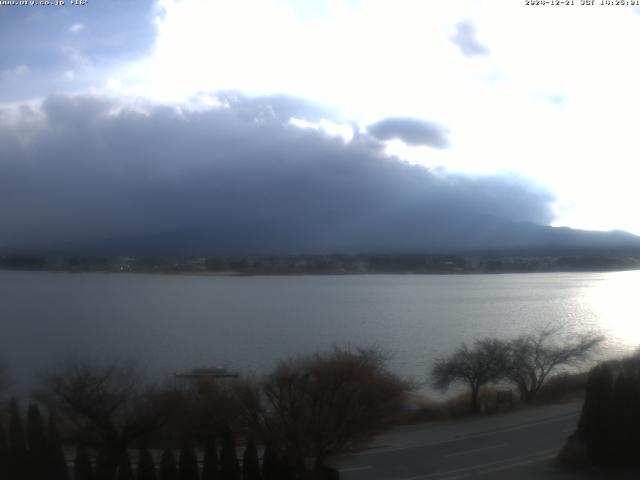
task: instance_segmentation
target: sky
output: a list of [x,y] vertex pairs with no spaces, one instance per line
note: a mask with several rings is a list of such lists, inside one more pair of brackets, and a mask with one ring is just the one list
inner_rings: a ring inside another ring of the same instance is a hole
[[439,218],[476,212],[514,220],[598,230],[621,229],[640,234],[636,164],[640,150],[635,133],[640,103],[640,72],[634,60],[640,39],[640,11],[632,6],[598,5],[527,6],[525,1],[501,0],[395,0],[210,0],[89,0],[83,5],[0,5],[0,221],[3,233],[0,244],[14,244],[45,235],[53,241],[142,233],[211,223],[247,232],[259,225],[279,225],[282,232],[320,221],[349,238],[357,228],[373,236],[394,225],[414,223],[438,211]]

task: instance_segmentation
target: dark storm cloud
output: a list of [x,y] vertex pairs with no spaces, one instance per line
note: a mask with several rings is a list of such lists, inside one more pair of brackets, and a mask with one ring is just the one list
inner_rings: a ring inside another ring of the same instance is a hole
[[441,127],[430,122],[418,119],[402,117],[390,117],[370,125],[367,127],[367,131],[374,137],[379,140],[383,140],[400,139],[409,145],[418,146],[427,146],[440,149],[449,147],[449,143],[446,137],[446,131]]
[[91,96],[49,97],[38,111],[24,106],[18,114],[0,111],[0,220],[1,244],[56,242],[157,232],[183,228],[208,228],[211,249],[222,250],[304,250],[362,248],[416,248],[424,244],[437,228],[455,218],[471,218],[477,214],[548,224],[552,218],[550,195],[515,177],[472,177],[428,170],[384,155],[380,144],[365,133],[350,143],[312,129],[301,129],[283,120],[290,115],[310,114],[315,110],[306,103],[282,97],[252,99],[238,96],[232,101],[222,100],[222,107],[199,111],[178,111],[165,107],[154,107],[144,113],[120,106],[113,100]]
[[489,49],[477,40],[475,26],[470,20],[465,20],[457,23],[455,32],[451,37],[451,41],[457,46],[458,46],[463,54],[468,57],[479,55],[485,55],[489,53]]

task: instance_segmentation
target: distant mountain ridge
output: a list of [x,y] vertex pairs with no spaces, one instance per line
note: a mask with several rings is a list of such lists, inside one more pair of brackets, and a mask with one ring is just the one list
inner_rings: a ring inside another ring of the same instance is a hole
[[324,230],[316,226],[314,236],[302,225],[300,231],[286,231],[275,224],[266,222],[262,225],[215,225],[177,229],[141,235],[116,237],[97,241],[82,241],[58,245],[40,245],[27,249],[36,252],[69,255],[195,256],[350,253],[464,252],[483,250],[526,249],[561,249],[586,248],[640,247],[640,237],[620,230],[603,232],[537,225],[532,223],[511,221],[487,215],[466,215],[454,218],[422,217],[410,223],[406,217],[396,225],[387,221],[367,230],[346,226]]

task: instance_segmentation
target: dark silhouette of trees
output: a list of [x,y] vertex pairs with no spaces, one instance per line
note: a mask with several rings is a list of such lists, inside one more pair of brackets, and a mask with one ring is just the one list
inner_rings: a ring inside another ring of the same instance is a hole
[[199,378],[194,383],[186,385],[175,385],[175,393],[179,401],[179,414],[167,425],[163,429],[176,438],[188,438],[205,442],[207,437],[211,432],[221,431],[228,422],[233,422],[239,417],[238,405],[231,387],[224,382],[220,382],[213,378]]
[[259,459],[255,443],[251,436],[247,441],[243,455],[242,469],[243,475],[243,480],[260,480],[260,466]]
[[463,343],[452,355],[437,360],[431,370],[431,377],[433,386],[441,390],[445,390],[455,383],[464,383],[470,388],[471,392],[470,408],[472,413],[477,414],[480,410],[478,402],[479,389],[485,384],[499,380],[505,375],[508,357],[508,351],[504,342],[496,339],[483,339],[474,341],[472,348]]
[[561,337],[559,328],[544,327],[536,332],[508,340],[489,338],[474,341],[471,347],[464,343],[452,354],[437,360],[431,370],[431,379],[433,386],[443,391],[455,383],[462,383],[468,386],[471,392],[471,413],[478,413],[480,409],[478,399],[480,388],[489,383],[505,380],[513,383],[518,389],[521,401],[532,402],[550,375],[563,367],[581,365],[602,341],[603,337],[590,333],[584,333],[571,340]]
[[209,434],[206,439],[204,453],[202,475],[202,480],[219,480],[219,466],[217,449],[215,437],[213,435]]
[[129,455],[127,450],[125,450],[120,459],[118,470],[117,480],[135,480],[135,479]]
[[6,432],[1,421],[0,424],[0,478],[9,478],[9,472],[10,450]]
[[62,445],[53,417],[51,415],[46,431],[39,407],[35,404],[30,404],[27,413],[27,427],[25,432],[23,421],[17,401],[15,399],[10,402],[9,434],[6,436],[4,429],[0,426],[0,478],[7,478],[13,480],[69,480],[69,473],[64,456]]
[[91,432],[102,455],[104,471],[96,474],[112,477],[117,468],[123,454],[132,442],[162,427],[176,411],[179,397],[173,387],[158,387],[145,384],[139,369],[134,362],[115,362],[108,364],[100,365],[88,363],[69,363],[42,376],[42,384],[38,392],[38,397],[62,414],[80,430]]
[[63,448],[54,415],[50,412],[47,427],[47,458],[49,477],[50,480],[69,480],[70,476]]
[[107,455],[104,450],[99,450],[96,462],[95,476],[96,480],[116,480],[116,475],[117,465],[110,461]]
[[521,336],[508,342],[508,356],[507,367],[504,377],[516,385],[519,391],[521,400],[531,403],[539,390],[550,375],[560,367],[578,365],[585,361],[593,350],[603,341],[603,337],[588,333],[580,335],[574,340],[559,342],[559,329],[546,327],[533,334]]
[[224,480],[241,480],[241,472],[237,457],[235,440],[232,431],[228,425],[223,429],[222,446],[220,456],[220,477]]
[[76,449],[73,471],[74,472],[73,479],[76,480],[94,480],[94,473],[90,458],[88,453],[85,447],[79,444]]
[[173,453],[170,448],[167,448],[163,451],[160,462],[159,476],[159,480],[179,480],[178,472],[175,460]]
[[[285,454],[280,456],[278,464],[278,480],[294,480],[296,477],[293,468],[292,469],[290,458],[289,460]],[[301,477],[304,473],[298,472]]]
[[[261,381],[248,381],[238,387],[238,397],[243,407],[244,418],[251,429],[262,441],[284,455],[299,476],[305,475],[307,458],[312,460],[317,471],[328,456],[341,453],[360,445],[369,438],[372,433],[400,411],[407,384],[386,368],[386,357],[377,349],[348,349],[336,348],[328,353],[311,355],[290,359],[280,363],[274,372]],[[265,479],[271,474],[267,468],[265,459]]]
[[139,453],[137,471],[137,480],[157,480],[156,471],[152,455],[148,448],[143,445],[140,449]]
[[273,448],[268,443],[264,449],[262,461],[262,480],[278,480],[278,473],[279,467],[278,458]]
[[183,445],[180,451],[179,458],[179,480],[199,480],[198,463],[197,458],[193,448],[191,445]]
[[28,408],[27,419],[28,466],[29,477],[34,480],[38,480],[47,476],[49,468],[47,453],[47,441],[44,423],[37,404],[31,403]]
[[10,455],[9,462],[9,470],[10,478],[17,480],[23,480],[27,478],[27,473],[26,469],[27,463],[27,451],[26,438],[22,419],[17,401],[12,399],[10,405],[9,436],[9,451]]
[[595,464],[617,466],[640,466],[640,456],[638,456],[638,431],[640,431],[640,356],[636,355],[623,360],[605,362],[595,367],[590,371],[587,382],[584,402],[576,433],[570,439],[570,443],[581,445],[585,448],[587,458]]

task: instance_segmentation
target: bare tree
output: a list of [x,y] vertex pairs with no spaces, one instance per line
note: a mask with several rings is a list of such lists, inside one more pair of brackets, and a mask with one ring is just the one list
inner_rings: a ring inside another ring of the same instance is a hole
[[496,381],[503,377],[505,373],[507,358],[507,347],[504,341],[496,339],[483,339],[474,341],[472,348],[463,343],[451,356],[438,359],[433,366],[431,372],[432,385],[439,390],[446,390],[454,383],[464,383],[471,389],[471,413],[479,413],[478,396],[480,387],[488,383]]
[[114,362],[100,365],[92,363],[74,363],[70,362],[55,370],[50,371],[41,376],[41,385],[35,395],[52,408],[61,413],[82,431],[93,436],[97,445],[103,452],[108,469],[115,469],[129,444],[134,440],[160,428],[174,412],[176,405],[176,398],[172,390],[144,384],[140,370],[134,362]]
[[522,401],[529,402],[534,400],[537,393],[551,373],[564,366],[573,366],[578,365],[585,361],[598,345],[603,341],[603,337],[590,333],[586,333],[576,336],[573,341],[563,340],[560,334],[560,328],[545,327],[536,332],[519,337],[508,343],[508,357],[507,368],[505,377],[517,385]]
[[362,443],[387,420],[401,410],[406,384],[386,368],[384,358],[377,349],[349,349],[335,348],[328,353],[311,355],[290,359],[279,364],[275,371],[262,381],[247,381],[237,389],[247,424],[266,444],[279,449],[302,476],[306,473],[306,460],[312,460],[317,471],[328,456],[344,452]]

